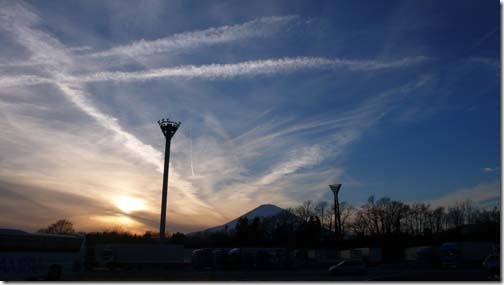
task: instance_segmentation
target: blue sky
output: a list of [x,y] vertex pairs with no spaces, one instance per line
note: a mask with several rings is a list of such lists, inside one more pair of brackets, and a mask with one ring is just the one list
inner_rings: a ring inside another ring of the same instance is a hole
[[0,168],[0,226],[34,229],[60,218],[70,218],[79,229],[90,230],[118,226],[137,231],[158,228],[163,140],[156,121],[165,116],[183,123],[173,140],[167,222],[169,231],[189,231],[220,224],[265,202],[288,208],[311,198],[314,202],[332,199],[328,184],[342,183],[341,199],[358,206],[371,195],[446,206],[468,198],[484,208],[500,204],[500,7],[497,2],[448,1],[251,1],[247,2],[219,1],[0,1]]

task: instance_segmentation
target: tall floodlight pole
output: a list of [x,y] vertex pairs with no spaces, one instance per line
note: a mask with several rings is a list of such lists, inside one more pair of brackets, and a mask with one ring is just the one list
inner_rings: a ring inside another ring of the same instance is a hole
[[341,188],[342,184],[332,184],[334,185],[329,185],[329,186],[332,191],[334,195],[334,211],[335,223],[334,221],[335,228],[335,232],[338,238],[341,234],[341,223],[340,212],[338,195]]
[[169,119],[160,119],[158,123],[166,140],[165,147],[164,171],[163,176],[162,201],[161,209],[160,230],[160,240],[164,242],[165,236],[166,210],[168,186],[168,177],[169,169],[170,151],[171,139],[179,127],[181,123],[179,122],[170,121]]

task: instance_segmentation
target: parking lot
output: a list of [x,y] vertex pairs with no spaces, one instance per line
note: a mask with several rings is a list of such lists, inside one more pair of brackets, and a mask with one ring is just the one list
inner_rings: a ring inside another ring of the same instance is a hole
[[152,270],[148,269],[140,270],[97,270],[89,271],[82,275],[79,281],[122,281],[126,280],[137,281],[226,281],[490,281],[485,271],[481,269],[451,269],[447,270],[433,269],[416,269],[398,265],[382,265],[377,267],[368,269],[365,273],[352,275],[331,275],[326,268],[310,268],[294,270],[196,270],[190,267],[178,268],[179,269]]

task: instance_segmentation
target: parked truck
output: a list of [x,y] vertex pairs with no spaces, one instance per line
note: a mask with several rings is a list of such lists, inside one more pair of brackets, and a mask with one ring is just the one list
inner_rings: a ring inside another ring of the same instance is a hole
[[492,253],[497,245],[493,243],[485,242],[453,242],[442,244],[440,248],[440,260],[442,265],[446,267],[454,267],[471,266],[480,267],[483,261],[488,255]]
[[412,266],[419,267],[437,267],[439,264],[439,247],[434,245],[430,246],[425,246],[413,247],[405,248],[404,253],[404,258],[407,263]]
[[77,278],[83,273],[84,254],[86,245],[84,236],[74,235],[64,235],[44,234],[38,233],[34,234],[14,229],[0,229],[0,280],[8,281],[31,280],[53,280]]
[[164,244],[98,244],[95,248],[96,264],[101,267],[136,267],[134,268],[161,266],[182,266],[184,263],[184,247],[180,245]]
[[291,252],[284,248],[235,248],[231,249],[225,248],[202,248],[193,250],[191,259],[193,267],[200,270],[211,269],[282,269],[297,265],[301,266],[307,262],[302,250],[295,250]]
[[353,248],[355,249],[344,250],[340,251],[340,258],[344,260],[361,260],[367,264],[370,265],[376,265],[382,262],[382,255],[381,248]]

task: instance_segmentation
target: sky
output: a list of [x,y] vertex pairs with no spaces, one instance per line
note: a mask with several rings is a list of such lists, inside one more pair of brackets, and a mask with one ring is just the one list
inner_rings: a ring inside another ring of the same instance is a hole
[[158,229],[161,198],[164,138],[156,121],[165,117],[182,123],[172,140],[167,211],[167,231],[189,232],[222,224],[264,203],[290,208],[306,201],[333,201],[328,184],[341,183],[340,200],[359,206],[370,196],[386,197],[410,203],[423,202],[446,207],[469,198],[480,207],[500,206],[500,5],[495,1],[243,1],[0,1],[0,227],[34,231],[62,218],[72,220],[77,230],[88,231],[121,228],[139,233]]

